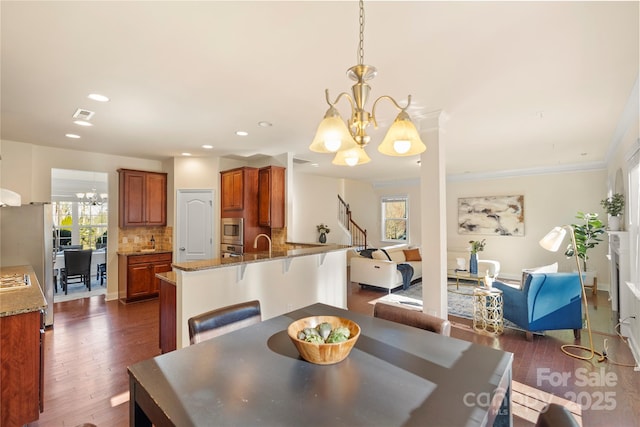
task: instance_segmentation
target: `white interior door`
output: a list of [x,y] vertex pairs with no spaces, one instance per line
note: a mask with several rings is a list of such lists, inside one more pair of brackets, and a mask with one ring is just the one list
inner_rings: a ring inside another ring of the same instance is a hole
[[177,192],[177,239],[178,249],[177,254],[178,262],[213,258],[213,190],[193,190],[179,189]]

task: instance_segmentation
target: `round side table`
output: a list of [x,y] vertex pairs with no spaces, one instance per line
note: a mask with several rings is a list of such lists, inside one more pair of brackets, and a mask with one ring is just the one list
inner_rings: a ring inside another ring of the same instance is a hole
[[503,316],[503,294],[501,290],[492,288],[480,287],[474,288],[473,295],[473,326],[474,330],[487,332],[493,334],[500,334],[504,331]]

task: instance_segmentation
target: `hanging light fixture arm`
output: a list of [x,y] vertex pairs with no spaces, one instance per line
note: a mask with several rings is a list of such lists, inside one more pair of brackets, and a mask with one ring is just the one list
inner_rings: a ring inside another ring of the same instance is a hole
[[389,100],[396,108],[402,112],[406,112],[406,110],[411,104],[411,95],[408,95],[407,99],[408,99],[407,105],[403,109],[393,97],[387,95],[383,95],[376,99],[372,106],[371,120],[377,130],[378,126],[375,114],[376,106],[379,101],[383,99]]
[[351,106],[351,109],[353,112],[354,108],[354,102],[352,98],[347,92],[343,92],[338,95],[336,97],[334,102],[331,102],[330,98],[329,89],[325,89],[326,102],[332,107],[336,107],[334,106],[339,102],[342,97],[346,97],[346,98],[349,102]]

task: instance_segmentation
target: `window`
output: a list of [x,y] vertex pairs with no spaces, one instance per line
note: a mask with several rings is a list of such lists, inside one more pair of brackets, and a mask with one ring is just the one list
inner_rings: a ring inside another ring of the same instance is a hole
[[404,196],[397,196],[393,197],[382,197],[382,241],[401,242],[407,242],[408,228],[408,197]]
[[53,202],[53,219],[55,232],[54,237],[54,247],[72,245],[81,245],[85,249],[97,249],[106,246],[107,227],[108,221],[108,203],[95,204],[88,202],[75,202],[61,201],[59,202]]

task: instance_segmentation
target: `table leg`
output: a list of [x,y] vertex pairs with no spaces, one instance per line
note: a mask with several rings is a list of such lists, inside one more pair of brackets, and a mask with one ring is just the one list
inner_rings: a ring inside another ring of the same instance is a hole
[[151,421],[147,415],[144,411],[140,406],[137,400],[138,396],[137,389],[138,385],[136,381],[132,378],[130,378],[130,392],[129,403],[130,421],[129,423],[130,427],[152,427]]

